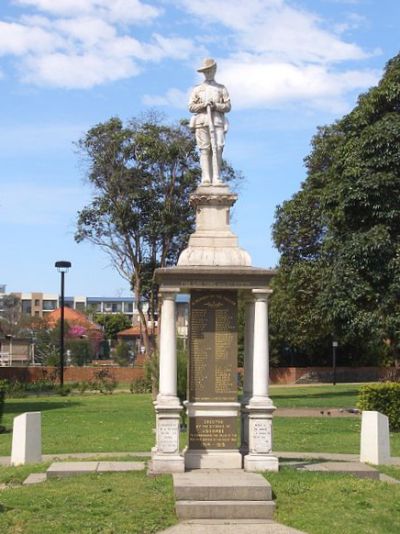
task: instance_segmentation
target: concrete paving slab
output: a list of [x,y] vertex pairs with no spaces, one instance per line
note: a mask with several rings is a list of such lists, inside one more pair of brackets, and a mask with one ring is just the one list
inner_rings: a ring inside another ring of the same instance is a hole
[[46,481],[47,479],[47,473],[32,473],[24,480],[23,485],[29,485],[41,483]]
[[275,522],[271,520],[238,520],[234,521],[220,520],[194,520],[182,522],[157,534],[202,534],[211,530],[213,534],[306,534],[305,532],[297,530]]
[[394,478],[385,474],[381,473],[380,472],[379,479],[380,481],[385,482],[392,484],[400,484],[400,480]]
[[47,473],[47,478],[65,477],[78,475],[83,474],[95,473],[97,470],[98,462],[55,462],[48,468]]
[[336,462],[326,461],[328,462],[314,463],[305,463],[297,464],[297,470],[316,472],[335,473],[348,474],[361,478],[367,478],[379,480],[379,472],[371,466],[358,462]]
[[121,472],[136,471],[140,471],[145,469],[145,464],[144,462],[114,461],[116,462],[110,461],[109,462],[103,461],[98,462],[97,472],[101,473],[104,472]]

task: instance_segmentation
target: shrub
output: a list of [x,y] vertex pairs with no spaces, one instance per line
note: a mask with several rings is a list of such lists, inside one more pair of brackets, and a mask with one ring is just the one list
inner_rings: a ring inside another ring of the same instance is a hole
[[366,410],[377,411],[387,416],[389,420],[390,429],[393,431],[400,431],[400,383],[395,383],[387,382],[362,387],[359,392],[357,406],[361,410]]
[[92,390],[96,390],[104,394],[111,394],[117,386],[117,382],[111,372],[107,369],[101,369],[95,373],[93,378],[90,383]]
[[130,384],[129,388],[131,393],[133,394],[138,393],[151,393],[152,389],[152,385],[151,382],[152,381],[147,378],[140,378],[136,380],[133,380]]
[[4,411],[4,407],[5,397],[7,382],[4,380],[0,380],[0,433],[4,430],[1,424]]
[[126,366],[129,365],[131,358],[131,348],[129,344],[127,342],[123,341],[119,341],[116,347],[115,348],[115,359],[118,365],[122,366]]

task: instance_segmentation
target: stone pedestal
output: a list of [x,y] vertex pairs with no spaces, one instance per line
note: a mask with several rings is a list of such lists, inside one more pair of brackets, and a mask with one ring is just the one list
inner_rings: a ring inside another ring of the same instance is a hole
[[152,450],[152,455],[150,471],[154,473],[175,473],[184,471],[184,461],[183,457],[180,453],[179,445],[180,427],[180,414],[182,407],[179,402],[174,407],[172,404],[168,406],[155,402],[156,420],[156,445]]
[[184,471],[184,460],[179,451],[180,417],[182,406],[177,396],[177,375],[175,298],[178,291],[176,288],[168,288],[160,292],[162,315],[161,314],[160,338],[159,394],[155,403],[156,419],[156,445],[152,450],[152,456],[150,471],[154,473],[171,473]]
[[252,396],[246,408],[248,412],[249,436],[249,454],[244,457],[244,466],[246,471],[263,471],[267,470],[278,471],[279,467],[278,459],[272,455],[272,418],[275,408],[268,394],[269,359],[268,344],[268,298],[272,291],[268,289],[256,289],[252,291],[254,298],[254,320],[252,362],[253,366]]
[[237,422],[240,406],[238,402],[201,402],[191,403],[186,403],[189,423],[188,432],[188,446],[185,452],[185,469],[205,468],[226,469],[240,469],[242,465],[242,457],[238,449],[237,440]]
[[29,463],[39,463],[42,461],[41,446],[41,412],[26,412],[14,418],[13,425],[11,460],[11,465],[17,466]]
[[237,236],[233,233],[230,227],[230,209],[237,200],[237,195],[231,193],[227,185],[222,183],[218,185],[201,185],[191,197],[191,204],[196,208],[196,229],[189,239],[189,246],[181,254],[178,261],[178,266],[202,265],[209,266],[251,266],[251,259],[248,253],[239,247]]
[[272,418],[275,407],[271,405],[263,405],[254,406],[250,405],[247,407],[249,415],[249,453],[244,458],[244,467],[246,471],[258,472],[267,471],[279,471],[279,463],[278,458],[272,455]]
[[391,454],[390,453],[390,443],[389,424],[388,417],[376,411],[363,411],[362,414],[361,435],[360,456],[360,462],[370,463],[376,465],[386,464],[390,463]]
[[[278,459],[272,456],[272,415],[274,408],[268,396],[268,376],[269,372],[268,351],[267,299],[270,292],[268,288],[275,272],[251,267],[250,255],[239,247],[237,238],[230,228],[230,209],[238,197],[224,184],[199,187],[191,197],[192,204],[196,209],[196,230],[190,237],[188,248],[182,252],[176,267],[156,269],[156,277],[164,300],[178,290],[191,294],[189,329],[189,380],[187,409],[188,415],[188,446],[184,454],[186,469],[203,468],[241,469],[244,460],[246,469],[250,471],[278,470]],[[166,461],[169,454],[174,469],[174,457],[180,470],[181,466],[175,447],[177,442],[174,434],[177,424],[179,408],[172,376],[176,371],[176,356],[173,349],[174,334],[170,322],[173,305],[163,303],[161,321],[160,368],[160,394],[157,400],[157,444],[153,452],[153,466],[172,472]],[[238,402],[237,366],[237,313],[239,292],[248,300],[246,319],[244,396],[241,403]],[[239,440],[238,425],[240,415],[242,426]],[[171,408],[175,401],[175,413]],[[166,425],[169,430],[160,430]]]

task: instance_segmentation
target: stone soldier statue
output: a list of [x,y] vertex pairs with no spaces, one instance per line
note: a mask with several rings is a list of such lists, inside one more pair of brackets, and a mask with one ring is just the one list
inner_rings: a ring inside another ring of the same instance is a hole
[[203,60],[202,66],[197,71],[203,73],[205,77],[204,82],[194,88],[190,96],[189,107],[190,112],[195,114],[190,121],[190,125],[195,131],[197,145],[200,151],[200,162],[202,173],[202,184],[217,184],[221,182],[220,175],[221,169],[222,155],[225,139],[225,134],[228,129],[228,122],[224,114],[230,111],[231,107],[230,97],[226,88],[214,80],[217,65],[214,59],[208,58]]

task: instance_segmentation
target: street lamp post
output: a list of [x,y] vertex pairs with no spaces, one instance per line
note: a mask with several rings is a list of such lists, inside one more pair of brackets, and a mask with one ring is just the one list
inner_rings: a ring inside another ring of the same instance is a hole
[[55,266],[61,274],[61,313],[60,336],[60,363],[59,361],[60,369],[60,386],[63,387],[64,381],[64,290],[65,282],[64,280],[65,274],[71,266],[71,262],[67,261],[56,261]]
[[338,346],[338,342],[334,340],[333,342],[332,340],[332,359],[333,377],[333,385],[336,385],[336,350]]

